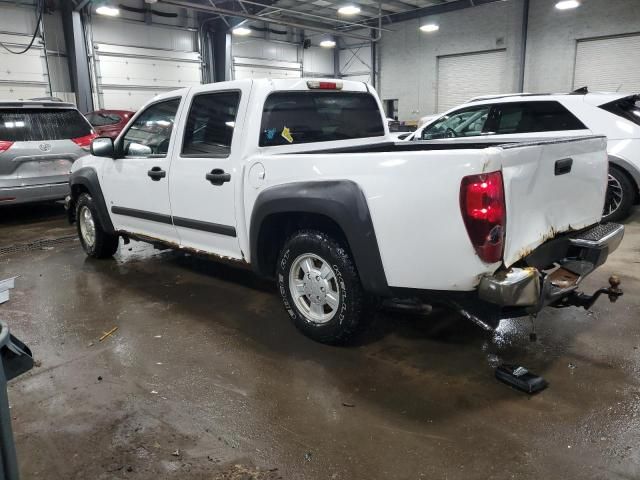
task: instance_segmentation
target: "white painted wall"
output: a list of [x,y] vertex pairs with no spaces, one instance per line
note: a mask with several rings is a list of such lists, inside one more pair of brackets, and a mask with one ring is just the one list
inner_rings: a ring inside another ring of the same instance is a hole
[[[389,25],[395,32],[385,32],[379,45],[381,82],[378,88],[383,99],[399,99],[399,120],[415,120],[423,115],[436,113],[437,83],[437,57],[441,55],[459,54],[505,47],[507,55],[507,77],[504,84],[504,93],[518,91],[521,50],[522,0],[508,0],[426,18]],[[524,90],[528,92],[567,92],[573,88],[577,41],[605,36],[640,33],[640,0],[583,0],[581,6],[575,10],[559,11],[553,7],[558,0],[530,0],[529,21]],[[418,28],[422,23],[438,22],[440,31],[429,34],[420,32]]]

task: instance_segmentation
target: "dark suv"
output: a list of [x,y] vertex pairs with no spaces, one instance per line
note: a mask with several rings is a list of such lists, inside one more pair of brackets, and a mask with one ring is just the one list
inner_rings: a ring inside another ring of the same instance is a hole
[[71,164],[78,158],[88,153],[91,141],[96,135],[90,124],[73,104],[54,101],[18,101],[14,102],[0,102],[0,205],[63,199],[69,192],[68,180]]

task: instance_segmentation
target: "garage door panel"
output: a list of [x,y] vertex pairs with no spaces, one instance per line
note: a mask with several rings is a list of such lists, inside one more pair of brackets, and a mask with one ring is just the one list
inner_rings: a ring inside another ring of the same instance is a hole
[[301,78],[301,71],[278,69],[271,69],[263,67],[239,66],[234,66],[235,75],[235,79],[247,79],[270,78],[276,79],[291,78]]
[[592,91],[607,91],[640,92],[640,35],[631,35],[629,36],[581,40],[577,42],[575,71],[574,76],[574,89],[586,86]]
[[100,94],[102,102],[110,108],[117,109],[131,110],[135,111],[148,101],[163,93],[170,91],[170,88],[165,90],[159,89],[137,89],[115,88],[104,87]]
[[158,86],[172,86],[176,88],[200,84],[200,69],[198,64],[181,63],[151,59],[140,59],[125,57],[100,56],[100,80],[102,84],[110,85],[117,84],[121,85]]
[[493,51],[438,57],[437,111],[442,112],[461,104],[476,96],[506,93],[505,85],[506,71],[506,51],[501,49]]
[[36,85],[12,84],[0,84],[0,99],[7,100],[23,100],[46,96],[48,95],[47,86],[45,85]]

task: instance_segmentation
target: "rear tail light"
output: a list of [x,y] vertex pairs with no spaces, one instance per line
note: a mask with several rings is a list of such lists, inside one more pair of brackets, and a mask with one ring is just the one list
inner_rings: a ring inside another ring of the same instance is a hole
[[75,144],[81,147],[86,150],[89,150],[92,140],[98,136],[97,134],[93,132],[89,134],[84,136],[71,139]]
[[501,171],[477,175],[467,176],[462,179],[460,193],[460,205],[463,218],[468,234],[477,254],[484,262],[493,263],[500,261],[503,255],[506,221],[506,212],[503,181]]
[[341,90],[343,86],[342,81],[324,81],[310,80],[306,82],[309,89],[314,89],[335,90]]
[[8,141],[4,141],[0,140],[0,152],[3,152],[7,150],[12,146],[14,142]]

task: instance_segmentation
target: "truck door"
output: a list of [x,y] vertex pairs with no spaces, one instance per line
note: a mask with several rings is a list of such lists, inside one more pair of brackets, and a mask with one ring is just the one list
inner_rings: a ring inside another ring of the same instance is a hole
[[238,120],[243,118],[246,108],[249,91],[236,88],[223,87],[219,90],[212,90],[212,85],[204,87],[192,89],[187,99],[188,111],[182,124],[181,141],[174,151],[175,155],[172,162],[169,188],[173,221],[179,236],[181,246],[238,259],[242,257],[236,232],[235,189],[242,185],[242,175]]
[[120,137],[117,142],[124,156],[113,160],[106,160],[103,171],[102,186],[114,224],[116,229],[173,242],[177,242],[177,234],[172,224],[169,199],[168,174],[171,159],[169,154],[176,140],[174,125],[182,97],[176,96],[162,99],[147,106]]

